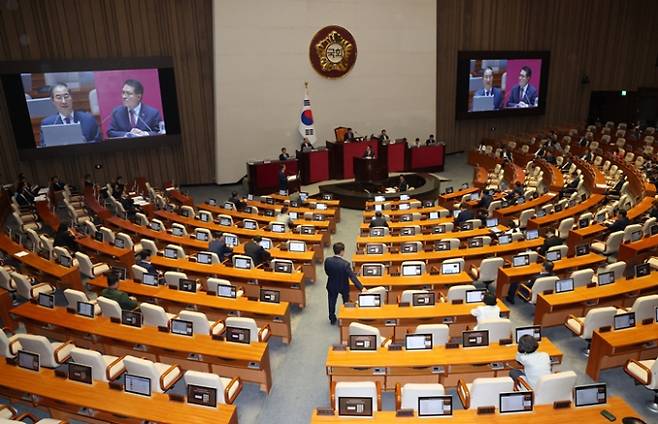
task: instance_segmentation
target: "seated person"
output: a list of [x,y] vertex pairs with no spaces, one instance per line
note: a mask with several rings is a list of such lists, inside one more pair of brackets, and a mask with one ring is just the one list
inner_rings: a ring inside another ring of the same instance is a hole
[[354,133],[352,129],[353,128],[347,128],[347,129],[344,135],[344,141],[347,142],[354,141],[355,137]]
[[616,184],[610,189],[606,192],[606,195],[620,196],[621,189],[626,181],[626,176],[622,176]]
[[220,262],[230,258],[234,250],[226,244],[225,236],[222,234],[221,236],[212,240],[209,244],[208,251],[215,253],[219,258]]
[[301,145],[301,150],[302,152],[306,152],[314,150],[314,146],[309,142],[308,138],[304,137],[303,142]]
[[399,178],[398,191],[401,191],[399,192],[407,191],[409,188],[408,184],[404,176],[402,175],[401,174]]
[[492,192],[489,190],[485,190],[477,205],[478,208],[487,209],[488,209],[490,205],[493,200]]
[[293,226],[293,222],[288,212],[288,208],[287,206],[283,206],[277,215],[275,219],[276,221],[286,223],[286,225],[290,228],[294,227]]
[[460,207],[460,212],[454,222],[456,226],[457,225],[460,225],[464,223],[469,220],[474,219],[474,215],[473,211],[469,210],[466,204],[462,204]]
[[428,145],[428,146],[436,144],[438,142],[435,139],[433,134],[430,134],[428,139],[426,141],[426,145]]
[[541,377],[551,374],[551,362],[550,357],[547,353],[538,351],[539,343],[532,335],[524,335],[517,341],[518,347],[516,357],[516,361],[520,363],[523,367],[523,371],[516,369],[511,369],[509,376],[516,380],[523,375],[533,390],[537,385]]
[[54,176],[52,177],[51,177],[49,189],[53,192],[63,191],[65,187],[65,183],[60,181],[58,177],[59,176]]
[[521,108],[536,107],[538,103],[538,96],[537,89],[529,83],[532,76],[532,70],[527,66],[523,66],[520,70],[518,78],[518,84],[511,89],[509,98],[507,104],[507,108]]
[[497,110],[501,108],[504,95],[499,88],[493,86],[494,72],[492,67],[487,66],[484,70],[482,78],[483,88],[479,90],[475,93],[475,96],[490,96],[494,98],[493,103],[493,109]]
[[158,271],[155,267],[149,260],[151,254],[147,250],[143,250],[136,255],[137,259],[136,265],[137,265],[147,270],[148,273],[157,275]]
[[109,286],[101,291],[101,296],[109,299],[114,300],[118,303],[123,310],[132,310],[140,306],[135,297],[130,296],[126,293],[118,289],[119,281],[117,275],[113,273],[109,273],[107,276],[107,285]]
[[611,234],[611,233],[619,231],[623,231],[630,223],[629,219],[627,217],[627,210],[619,210],[619,211],[614,222],[608,226],[607,230],[607,234]]
[[483,321],[491,320],[500,318],[500,309],[497,305],[497,299],[495,294],[487,292],[484,297],[483,301],[485,305],[474,307],[470,312],[472,316],[476,317],[478,324],[479,324]]
[[369,225],[369,228],[376,227],[387,227],[389,226],[387,220],[383,215],[381,211],[376,211],[374,216],[371,221]]
[[115,182],[112,186],[112,195],[116,200],[120,200],[123,197],[125,188],[125,183],[124,185],[122,176],[118,176],[115,181]]
[[[57,114],[49,116],[43,119],[40,127],[52,125],[69,125],[79,123],[85,141],[90,142],[101,141],[100,133],[98,123],[92,114],[82,111],[74,111],[73,98],[70,93],[69,87],[64,83],[59,82],[53,85],[50,90],[50,97],[51,101],[57,110]],[[40,139],[43,146],[48,146],[48,140],[45,139],[42,130]]]
[[60,223],[55,235],[53,245],[67,248],[71,252],[75,252],[77,249],[76,237],[74,232],[69,227],[62,223]]
[[375,154],[371,146],[369,144],[366,148],[366,150],[363,155],[362,157],[366,159],[375,159]]
[[[547,261],[543,263],[543,267],[542,271],[531,279],[526,282],[526,285],[530,288],[532,287],[537,279],[542,277],[553,276],[554,264],[552,261]],[[507,293],[506,300],[511,304],[515,304],[515,295],[517,290],[520,283],[517,281],[511,283]]]
[[127,79],[122,86],[122,105],[116,106],[112,112],[110,125],[108,131],[108,136],[113,138],[118,137],[137,137],[142,136],[155,135],[159,133],[160,123],[162,120],[160,112],[155,108],[147,105],[141,101],[144,93],[144,87],[140,81],[132,79]]
[[420,147],[420,139],[417,137],[415,140],[414,145],[411,147]]
[[281,152],[279,156],[279,160],[282,161],[288,160],[290,157],[291,156],[287,153],[287,149],[285,147],[281,147]]
[[238,191],[231,191],[231,197],[227,200],[232,203],[233,203],[238,211],[242,211],[245,208],[246,204],[240,197],[237,192]]
[[387,134],[385,129],[382,129],[379,135],[379,136],[376,137],[377,139],[384,143],[388,143],[389,141],[390,140],[388,135]]
[[567,195],[569,195],[577,191],[577,188],[581,180],[581,176],[576,176],[565,187],[560,190],[560,196],[563,197]]
[[254,263],[254,267],[266,262],[269,262],[271,258],[271,254],[266,250],[259,244],[262,239],[262,236],[255,236],[252,240],[246,243],[244,249],[246,255],[251,257]]

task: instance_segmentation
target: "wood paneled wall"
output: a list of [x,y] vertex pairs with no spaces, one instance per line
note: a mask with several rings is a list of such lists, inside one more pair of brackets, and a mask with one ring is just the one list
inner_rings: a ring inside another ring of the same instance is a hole
[[[587,116],[591,90],[633,90],[642,86],[658,86],[658,68],[655,63],[658,52],[658,26],[656,22],[658,3],[654,0],[438,0],[437,15],[437,139],[447,141],[448,152],[466,150],[488,136],[500,137],[508,133],[517,133],[536,130],[551,125],[570,122],[583,123]],[[457,54],[459,50],[549,50],[551,54],[548,97],[545,115],[528,117],[455,121],[455,105]],[[584,74],[591,80],[586,86],[581,83]]]
[[[87,59],[110,57],[172,56],[174,62],[182,137],[182,143],[172,147],[162,147],[148,151],[142,149],[108,154],[81,155],[64,159],[42,160],[26,162],[19,161],[12,130],[8,116],[4,93],[0,93],[0,182],[13,182],[19,172],[24,172],[33,182],[46,183],[51,175],[58,174],[69,182],[78,182],[86,172],[92,173],[97,180],[104,182],[122,174],[126,179],[141,175],[145,176],[157,184],[173,179],[178,183],[205,183],[214,181],[214,123],[212,56],[212,6],[210,0],[4,0],[0,4],[0,60]],[[94,170],[94,164],[103,164],[102,170]]]

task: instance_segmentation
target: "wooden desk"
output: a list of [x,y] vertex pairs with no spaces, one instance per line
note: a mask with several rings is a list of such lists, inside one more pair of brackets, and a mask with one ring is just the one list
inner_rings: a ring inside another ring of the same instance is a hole
[[[363,248],[368,243],[383,243],[389,245],[387,246],[399,245],[406,242],[419,241],[429,247],[433,247],[433,243],[441,240],[454,238],[459,239],[468,239],[480,236],[492,236],[491,229],[487,228],[477,228],[479,229],[460,231],[454,231],[443,233],[436,233],[404,236],[400,235],[392,235],[380,237],[362,236],[357,237],[357,248]],[[507,231],[506,227],[503,231]]]
[[[269,392],[271,385],[271,374],[268,344],[260,342],[245,344],[214,340],[208,335],[195,335],[190,337],[161,332],[157,328],[145,326],[138,328],[112,323],[107,317],[101,316],[92,319],[69,313],[62,307],[50,309],[30,303],[26,303],[13,309],[11,313],[17,315],[25,324],[28,333],[42,335],[60,341],[71,339],[76,346],[94,349],[106,354],[118,356],[130,354],[164,363],[178,363],[182,368],[215,373],[222,376],[239,377],[244,381],[259,384],[264,392]],[[196,359],[189,354],[198,354]]]
[[[16,401],[22,401],[25,394],[37,396],[30,399],[37,403],[32,406],[56,410],[52,415],[61,419],[74,419],[82,422],[91,419],[95,422],[126,423],[149,421],[174,424],[181,423],[204,423],[211,424],[218,423],[237,424],[236,406],[221,404],[214,408],[170,401],[167,394],[154,393],[149,398],[111,389],[107,383],[97,381],[89,385],[55,377],[54,370],[42,368],[39,372],[34,372],[1,362],[0,373],[3,377],[0,381],[0,392],[5,396]],[[80,414],[80,406],[94,410],[95,414],[91,416]]]
[[[384,390],[394,390],[396,383],[440,383],[447,387],[455,387],[459,378],[468,383],[478,377],[486,377],[507,376],[511,367],[508,363],[516,362],[517,344],[506,345],[492,344],[487,347],[463,348],[447,349],[442,345],[426,351],[392,351],[382,348],[376,351],[336,351],[331,347],[327,350],[326,369],[330,384],[337,381],[379,381]],[[554,362],[560,364],[563,354],[548,338],[542,338],[538,349],[550,355]],[[495,362],[505,364],[501,369],[495,370],[488,365]]]
[[642,360],[649,359],[655,359],[658,354],[658,323],[644,325],[637,323],[636,327],[622,330],[611,331],[603,333],[597,330],[593,334],[586,370],[587,375],[596,381],[600,379],[600,373],[602,369],[624,366],[628,359]]
[[[622,417],[641,415],[635,411],[620,397],[608,397],[608,404],[578,408],[574,407],[561,409],[555,409],[550,405],[544,405],[534,406],[533,413],[505,414],[477,415],[477,409],[462,410],[454,407],[460,402],[453,396],[453,414],[450,418],[442,417],[424,417],[420,419],[414,417],[404,418],[395,416],[395,411],[377,411],[374,417],[368,419],[367,422],[381,424],[417,423],[434,424],[470,424],[485,421],[492,424],[517,424],[521,422],[528,422],[535,424],[576,423],[604,423],[608,421],[600,415],[601,411],[608,410],[620,421]],[[327,424],[352,423],[356,420],[350,417],[328,416],[318,416],[314,409],[311,419],[311,424]]]
[[260,268],[250,270],[233,268],[222,264],[206,265],[180,259],[171,259],[160,256],[151,256],[151,262],[154,266],[182,271],[198,275],[216,276],[235,282],[247,282],[244,286],[245,295],[252,298],[259,298],[259,288],[272,288],[281,292],[281,300],[296,304],[302,309],[305,305],[305,287],[304,276],[300,271],[290,274],[266,271]]
[[[349,326],[351,322],[358,322],[377,327],[383,337],[387,337],[400,342],[404,342],[405,334],[414,332],[417,325],[422,324],[449,324],[451,337],[461,337],[462,332],[476,324],[476,318],[470,313],[473,308],[483,305],[482,303],[470,304],[437,303],[432,306],[402,307],[397,304],[386,304],[376,308],[347,307],[340,305],[337,313],[341,340],[345,344],[349,344]],[[498,304],[504,317],[509,315],[509,309],[502,301],[498,300]]]
[[597,238],[603,238],[604,234],[608,227],[598,223],[594,223],[586,227],[570,230],[567,241],[568,249],[568,255],[574,255],[575,253],[576,246],[584,244],[590,245],[593,240]]
[[[121,280],[119,284],[119,289],[142,300],[155,299],[157,304],[164,307],[169,313],[178,313],[189,305],[195,305],[197,311],[205,313],[210,321],[223,320],[228,316],[253,317],[261,328],[265,324],[269,324],[273,335],[281,337],[287,345],[291,340],[291,321],[288,301],[279,304],[263,302],[242,297],[233,299],[210,295],[203,291],[192,293],[169,289],[165,285],[155,286],[150,286],[138,283],[132,280]],[[107,280],[104,275],[89,281],[90,285],[102,289],[107,287]]]
[[[543,265],[538,263],[534,263],[527,266],[515,267],[506,267],[498,269],[496,288],[496,296],[500,298],[506,295],[508,290],[508,286],[513,282],[519,282],[528,280],[535,275],[541,272]],[[572,270],[593,267],[606,262],[606,257],[591,252],[586,255],[575,257],[569,257],[554,262],[554,273],[564,272],[568,270]]]
[[43,223],[47,225],[55,232],[59,226],[60,222],[59,218],[51,211],[49,206],[49,202],[45,200],[35,202],[35,207],[37,214],[39,218]]
[[[306,199],[306,203],[312,204],[321,203],[327,204],[328,207],[337,209],[340,208],[340,200],[330,200],[318,199],[310,197]],[[282,195],[278,193],[272,193],[267,196],[271,197],[278,202],[285,204],[288,204],[290,201],[290,195]]]
[[643,198],[640,202],[627,211],[627,218],[632,221],[645,214],[649,212],[655,200],[653,196],[648,196]]
[[557,193],[550,192],[536,198],[517,205],[509,206],[505,208],[501,208],[494,211],[494,216],[498,218],[502,222],[506,220],[510,220],[515,217],[519,215],[523,211],[527,209],[534,209],[540,207],[549,202],[553,200],[557,195]]
[[[393,232],[394,233],[398,232],[401,228],[418,225],[421,226],[421,229],[430,229],[437,225],[451,223],[455,220],[451,217],[444,217],[446,218],[430,219],[426,219],[407,221],[388,221],[389,233]],[[367,218],[365,222],[361,223],[359,227],[361,234],[365,235],[369,235],[370,224],[371,218]]]
[[452,208],[452,205],[456,202],[460,202],[463,196],[469,194],[480,192],[480,188],[476,187],[470,187],[468,188],[459,190],[452,193],[439,195],[438,200],[439,200],[439,204],[445,208]]
[[[316,278],[316,268],[313,260],[314,258],[314,253],[311,249],[304,252],[293,252],[276,247],[273,247],[267,251],[272,255],[272,258],[292,260],[295,264],[300,265],[305,278],[311,282],[315,282]],[[233,252],[237,254],[244,254],[245,250],[244,251],[245,244],[240,244],[233,249]]]
[[134,252],[130,249],[121,249],[107,243],[100,242],[88,236],[84,236],[80,237],[77,237],[75,241],[80,246],[104,256],[109,257],[129,270],[134,263]]
[[[35,253],[27,250],[20,245],[13,242],[10,238],[3,234],[0,234],[0,249],[14,259],[20,262],[25,266],[55,279],[54,283],[61,283],[77,290],[83,290],[79,269],[76,267],[67,268],[39,256]],[[27,253],[21,257],[15,255],[20,252]]]
[[175,236],[165,231],[155,231],[151,229],[137,225],[127,220],[114,216],[105,219],[106,223],[123,230],[136,235],[141,238],[145,238],[153,240],[158,245],[162,247],[167,244],[174,244],[182,246],[187,250],[198,251],[207,251],[209,243],[207,242],[197,240],[189,237]]
[[588,310],[596,307],[609,306],[623,307],[631,306],[637,297],[647,294],[658,292],[658,283],[656,279],[658,273],[654,273],[647,276],[630,280],[620,279],[609,285],[593,287],[578,287],[573,292],[554,294],[538,294],[534,321],[535,325],[549,326],[560,325],[567,321],[569,315],[584,316]]
[[658,248],[658,234],[644,238],[632,243],[622,243],[619,249],[617,260],[626,262],[628,266],[632,266],[641,262],[648,257],[652,255],[654,251]]
[[446,259],[457,258],[464,258],[466,261],[481,257],[502,256],[511,255],[519,251],[532,250],[542,245],[544,240],[540,238],[528,241],[513,242],[505,245],[498,245],[475,248],[459,249],[444,251],[421,252],[415,253],[388,253],[379,255],[353,254],[352,261],[359,266],[364,263],[374,263],[399,264],[404,261],[417,260],[425,261],[429,263],[438,263]]
[[[421,213],[421,215],[428,215],[432,212],[438,212],[445,211],[446,208],[439,206],[434,206],[432,207],[428,207],[412,208],[405,210],[384,210],[381,212],[385,215],[387,215],[393,219],[399,217],[400,215],[404,215],[416,213]],[[376,211],[372,210],[363,211],[364,222],[369,222],[371,218],[375,216]]]
[[172,187],[164,189],[164,192],[170,199],[179,204],[189,206],[193,206],[193,201],[192,197],[184,194],[179,190]]
[[9,312],[12,306],[12,298],[11,293],[4,289],[5,288],[0,288],[0,328],[5,327],[11,330],[12,332],[16,330],[17,325],[11,316]]
[[605,196],[600,194],[592,194],[587,200],[579,203],[573,207],[567,208],[557,213],[553,213],[542,217],[531,218],[528,222],[528,229],[537,229],[557,225],[565,218],[574,217],[589,210],[597,207],[605,200]]

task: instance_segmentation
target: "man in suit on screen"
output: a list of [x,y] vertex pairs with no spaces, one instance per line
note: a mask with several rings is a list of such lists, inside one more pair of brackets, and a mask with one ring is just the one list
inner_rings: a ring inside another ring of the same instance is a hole
[[537,89],[533,86],[529,84],[529,82],[532,76],[532,70],[527,66],[523,66],[520,70],[518,79],[519,83],[518,85],[512,88],[507,104],[507,108],[520,108],[537,107],[538,97]]
[[[57,110],[57,114],[51,115],[42,120],[41,126],[56,125],[69,125],[79,123],[82,131],[82,135],[87,142],[93,142],[101,140],[100,133],[98,124],[95,118],[90,113],[82,111],[74,111],[73,98],[71,95],[69,87],[64,83],[59,82],[52,86],[50,90],[50,97],[53,104]],[[44,147],[48,147],[48,141],[44,138],[43,131],[40,140]]]
[[111,115],[112,119],[108,131],[108,136],[113,138],[118,137],[136,137],[160,134],[160,123],[162,119],[159,111],[156,109],[143,103],[142,100],[144,88],[141,82],[137,80],[129,79],[123,83],[122,94],[123,104],[114,108]]
[[483,88],[476,92],[475,96],[490,96],[494,97],[493,105],[493,109],[497,110],[501,108],[503,99],[503,95],[500,89],[493,86],[493,80],[494,72],[492,67],[489,66],[484,69],[482,80],[483,82]]

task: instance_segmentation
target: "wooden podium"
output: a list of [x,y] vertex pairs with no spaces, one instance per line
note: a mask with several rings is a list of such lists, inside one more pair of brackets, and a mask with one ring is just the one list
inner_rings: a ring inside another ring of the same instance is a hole
[[382,182],[388,178],[387,162],[382,158],[368,159],[365,158],[355,157],[353,159],[353,165],[355,180],[358,183],[369,183]]
[[299,162],[299,166],[302,184],[306,185],[317,182],[324,181],[329,179],[329,153],[326,147],[309,151],[296,151],[296,156]]

